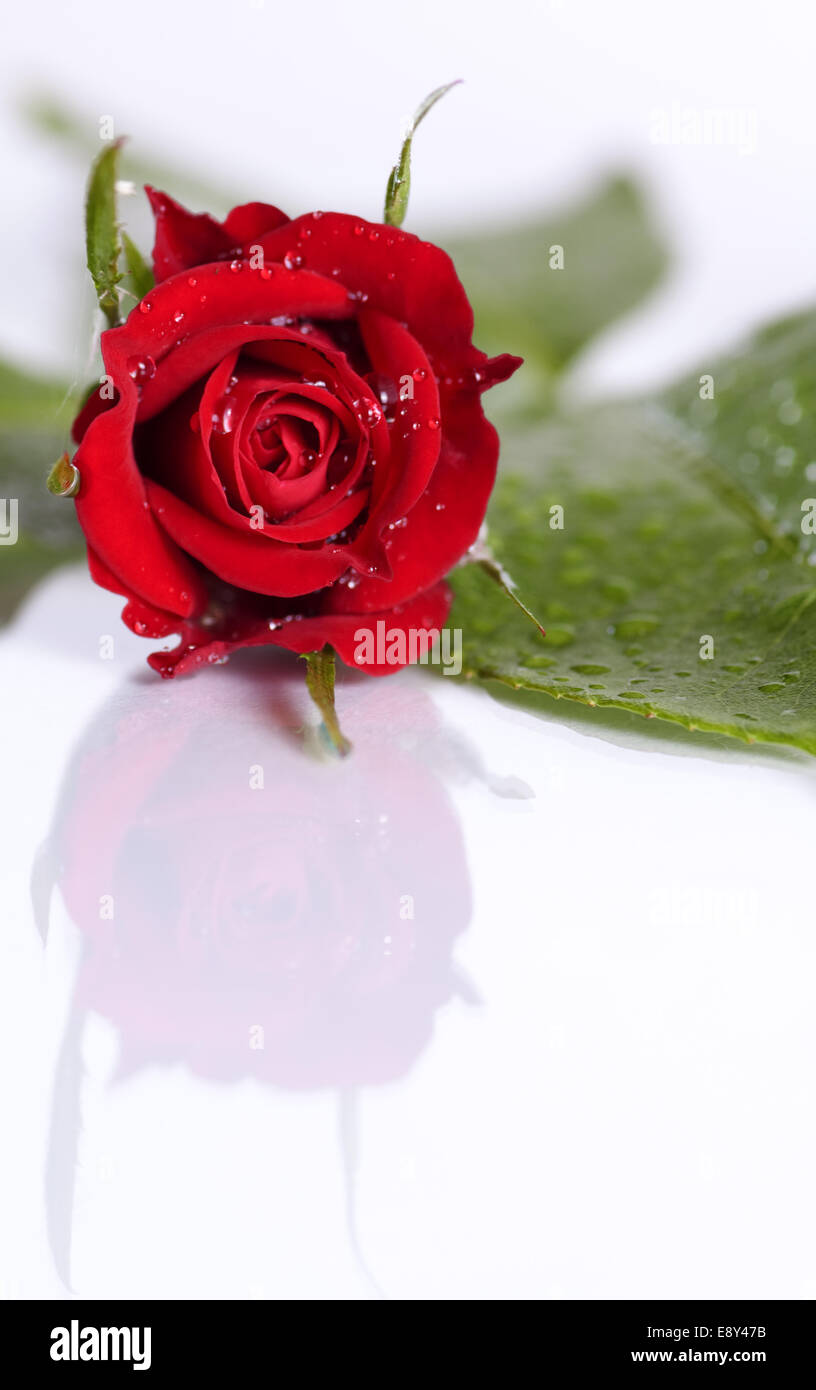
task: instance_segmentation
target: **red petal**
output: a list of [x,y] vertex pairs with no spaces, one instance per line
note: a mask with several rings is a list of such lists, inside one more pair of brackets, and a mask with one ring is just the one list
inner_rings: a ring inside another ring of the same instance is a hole
[[471,347],[474,315],[450,257],[438,247],[411,234],[340,213],[326,213],[316,217],[309,213],[259,239],[267,262],[282,260],[297,243],[305,267],[326,275],[339,271],[336,278],[371,308],[377,309],[406,325],[441,371],[442,363],[452,370],[466,363],[484,361],[483,355]]
[[451,570],[477,538],[494,483],[499,449],[497,431],[484,419],[478,395],[464,394],[451,398],[446,407],[445,432],[440,457],[426,491],[401,524],[383,533],[384,549],[394,578],[363,577],[351,593],[345,585],[335,586],[326,597],[327,607],[336,612],[358,611],[369,612],[409,599],[413,594],[428,589]]
[[289,222],[288,216],[275,206],[259,202],[252,202],[233,208],[225,220],[223,226],[229,237],[231,245],[236,246],[249,243],[263,235]]
[[439,457],[441,441],[439,392],[428,358],[413,336],[399,323],[376,310],[362,310],[359,316],[360,329],[374,370],[393,382],[399,396],[401,380],[408,376],[413,396],[398,401],[396,420],[390,431],[391,459],[387,469],[378,470],[377,487],[372,506],[372,527],[379,536],[386,524],[405,515],[425,491]]
[[180,645],[169,653],[157,652],[148,657],[149,664],[165,677],[188,673],[199,666],[218,662],[232,651],[246,646],[273,645],[299,653],[317,650],[327,643],[331,644],[345,663],[373,675],[389,675],[400,668],[394,664],[364,665],[355,661],[355,650],[359,644],[358,632],[362,629],[376,633],[376,622],[383,621],[387,632],[399,631],[409,635],[411,631],[441,629],[448,615],[452,596],[447,584],[441,583],[396,609],[388,609],[371,614],[319,615],[271,623],[252,603],[242,612],[237,608],[224,619],[223,628],[230,636],[220,636],[208,629],[192,624],[186,624]]
[[117,386],[131,357],[151,357],[159,370],[142,386],[137,417],[142,421],[157,413],[213,368],[229,351],[253,341],[299,338],[269,320],[300,314],[335,320],[352,317],[354,310],[343,287],[328,278],[303,270],[290,271],[277,266],[269,279],[243,262],[240,273],[233,274],[226,263],[199,266],[195,276],[179,275],[159,285],[132,311],[124,325],[102,334],[103,355]]
[[186,617],[206,604],[206,590],[195,568],[159,527],[149,511],[144,483],[134,457],[131,437],[136,405],[136,388],[125,373],[117,405],[96,417],[90,424],[74,458],[82,480],[76,503],[77,516],[86,538],[109,575],[121,581],[126,592],[131,592],[163,609]]
[[230,250],[234,243],[222,225],[205,213],[193,214],[166,194],[146,184],[145,189],[155,216],[156,226],[153,253],[153,265],[156,281],[160,282],[184,270],[215,260],[220,255]]
[[349,567],[350,557],[342,547],[327,546],[316,550],[302,549],[277,542],[258,531],[248,535],[212,521],[157,484],[146,479],[145,486],[150,504],[159,522],[183,549],[202,563],[214,574],[228,583],[258,594],[285,597],[305,595],[333,583]]

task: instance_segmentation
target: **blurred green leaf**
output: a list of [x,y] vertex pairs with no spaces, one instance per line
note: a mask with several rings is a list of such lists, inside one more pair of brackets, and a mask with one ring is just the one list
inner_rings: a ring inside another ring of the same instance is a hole
[[6,362],[0,361],[0,431],[27,428],[44,429],[54,424],[58,416],[68,410],[68,389],[66,385],[55,380],[27,372]]
[[560,417],[505,437],[504,448],[515,473],[499,482],[489,516],[490,541],[547,629],[543,641],[472,565],[455,573],[457,599],[451,622],[463,629],[467,673],[599,707],[614,707],[749,741],[788,744],[816,755],[816,546],[803,505],[816,491],[816,312],[766,330],[740,352],[652,399],[607,406],[577,417]]
[[488,353],[512,352],[524,356],[526,365],[504,392],[504,408],[497,402],[504,419],[514,398],[535,416],[547,412],[552,403],[548,385],[592,338],[641,302],[659,282],[667,265],[667,251],[638,188],[628,179],[617,176],[575,206],[521,224],[443,240],[470,297],[475,313],[475,342]]
[[10,617],[30,587],[52,567],[83,556],[85,548],[72,502],[53,497],[46,488],[46,479],[54,461],[65,447],[65,432],[55,427],[41,426],[35,429],[0,429],[0,499],[16,501],[19,533],[15,544],[0,546],[0,622]]

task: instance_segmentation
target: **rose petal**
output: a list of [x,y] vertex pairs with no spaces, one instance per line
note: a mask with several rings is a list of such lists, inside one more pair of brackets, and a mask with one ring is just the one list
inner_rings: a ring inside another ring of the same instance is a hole
[[156,518],[182,549],[206,566],[212,573],[229,583],[258,594],[286,597],[305,595],[331,584],[347,569],[352,560],[347,551],[339,546],[325,546],[319,549],[302,549],[277,542],[260,533],[241,535],[203,515],[156,483],[145,480],[146,492]]
[[[397,414],[390,431],[391,459],[388,469],[379,469],[372,504],[371,526],[379,535],[385,525],[405,515],[426,489],[440,454],[441,439],[439,391],[428,358],[414,337],[401,324],[376,310],[362,310],[359,316],[361,332],[374,369],[395,384],[398,393]],[[413,395],[399,399],[401,383],[407,378]]]
[[339,213],[325,213],[316,219],[313,214],[304,215],[259,239],[267,262],[282,262],[288,251],[297,246],[306,268],[334,277],[370,308],[376,309],[405,324],[437,366],[481,362],[485,356],[471,347],[474,315],[450,257],[440,248],[409,233]]
[[221,254],[230,250],[234,243],[222,225],[205,213],[193,214],[169,196],[146,184],[145,190],[155,217],[155,236],[153,252],[153,268],[157,283],[186,269],[214,260]]
[[484,417],[478,395],[461,395],[448,402],[444,436],[439,459],[427,489],[401,524],[383,533],[384,551],[392,573],[392,579],[365,576],[351,593],[347,586],[337,585],[326,596],[327,609],[336,612],[356,611],[369,612],[408,599],[412,594],[430,587],[450,571],[476,539],[484,517],[495,477],[499,448],[497,433]]
[[245,243],[249,243],[263,235],[289,222],[288,216],[275,206],[260,202],[252,202],[234,207],[225,219],[223,226],[229,237],[231,246],[237,246]]
[[376,634],[376,622],[383,621],[387,633],[402,632],[406,634],[406,646],[411,631],[440,630],[446,621],[453,596],[446,583],[440,583],[397,608],[364,614],[322,615],[287,619],[268,619],[251,595],[243,596],[243,603],[237,602],[220,628],[210,629],[192,623],[185,625],[179,645],[171,651],[153,653],[148,659],[151,666],[165,677],[188,673],[200,666],[220,661],[238,648],[272,644],[300,654],[316,650],[330,642],[344,663],[373,675],[390,675],[400,668],[393,664],[361,664],[354,660],[361,628]]
[[177,273],[212,261],[245,243],[249,243],[287,223],[289,218],[275,206],[257,201],[234,207],[222,224],[207,214],[194,214],[166,194],[146,184],[145,188],[156,222],[153,262],[157,283]]
[[74,459],[81,476],[81,487],[76,500],[77,517],[87,540],[107,570],[122,581],[128,590],[167,611],[187,616],[206,604],[206,587],[195,568],[159,526],[149,511],[144,482],[136,465],[131,436],[137,394],[135,385],[125,374],[119,399],[113,408],[97,416],[88,427]]

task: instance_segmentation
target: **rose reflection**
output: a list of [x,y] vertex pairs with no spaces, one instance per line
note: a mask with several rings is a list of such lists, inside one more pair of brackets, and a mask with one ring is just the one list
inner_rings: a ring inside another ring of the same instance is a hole
[[[196,1075],[229,1083],[248,1077],[286,1089],[338,1088],[346,1098],[355,1086],[390,1082],[405,1075],[429,1043],[437,1011],[461,989],[453,959],[454,942],[470,920],[470,893],[462,836],[449,798],[436,769],[452,756],[429,697],[413,681],[357,681],[343,718],[355,746],[351,758],[330,764],[307,756],[297,728],[281,733],[281,709],[270,710],[270,699],[298,699],[287,719],[292,726],[304,707],[297,679],[265,668],[262,679],[239,659],[234,669],[198,679],[168,694],[165,686],[129,683],[95,720],[73,760],[43,861],[81,935],[81,959],[57,1083],[49,1187],[54,1252],[67,1272],[70,1244],[73,1159],[79,1122],[68,1097],[79,1095],[81,1023],[91,1010],[112,1021],[121,1040],[117,1078],[149,1065],[185,1062]],[[53,1228],[68,1225],[63,1240]]]

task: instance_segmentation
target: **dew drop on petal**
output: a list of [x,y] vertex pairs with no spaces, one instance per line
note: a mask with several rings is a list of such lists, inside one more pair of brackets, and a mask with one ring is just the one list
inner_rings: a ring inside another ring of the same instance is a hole
[[145,314],[151,311],[152,305],[147,299],[143,299],[140,303],[139,307],[141,312]]
[[356,417],[361,423],[371,427],[378,425],[383,418],[383,411],[381,406],[374,400],[370,398],[359,398],[353,402],[353,407]]
[[128,373],[135,382],[140,385],[154,377],[156,373],[156,363],[150,355],[143,356],[137,355],[129,358],[126,364]]
[[290,270],[300,268],[303,264],[303,257],[297,250],[290,250],[285,253],[283,261],[284,266]]

